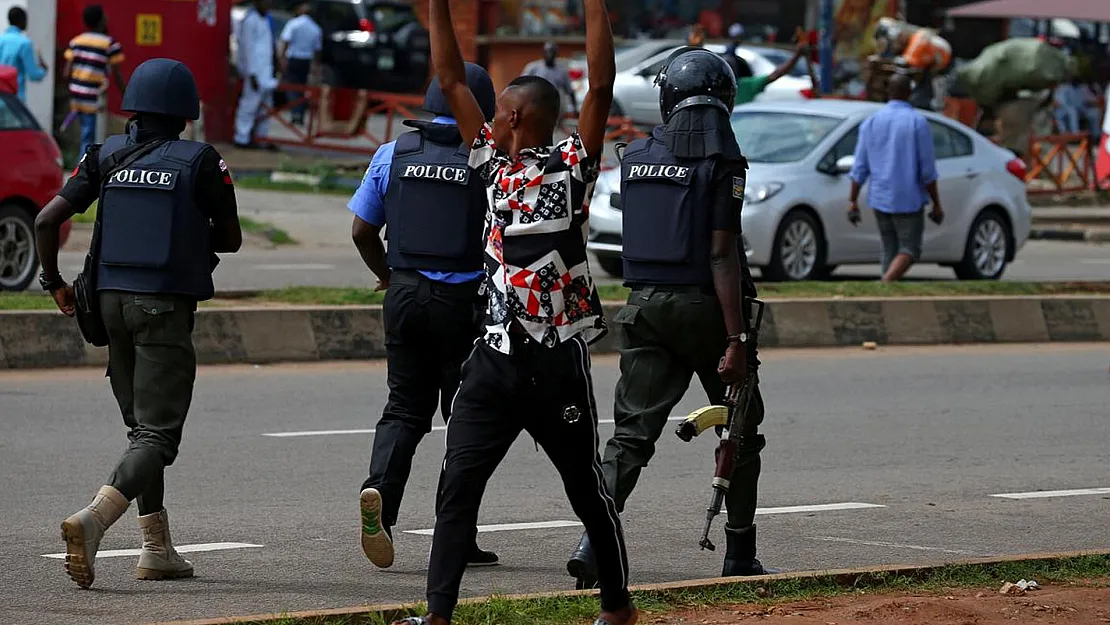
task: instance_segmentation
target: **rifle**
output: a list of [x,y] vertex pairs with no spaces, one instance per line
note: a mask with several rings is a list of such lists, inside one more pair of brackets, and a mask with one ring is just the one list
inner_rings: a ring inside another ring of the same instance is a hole
[[[708,536],[715,517],[720,514],[724,500],[728,492],[747,412],[758,380],[758,372],[749,364],[748,375],[740,385],[729,385],[722,405],[708,406],[695,411],[682,421],[676,430],[676,435],[685,442],[689,442],[708,428],[716,426],[721,429],[721,439],[715,452],[716,466],[711,485],[712,489],[703,534],[699,544],[702,549],[715,550],[715,546]],[[758,299],[748,298],[754,314],[754,321],[749,332],[749,341],[755,341],[760,328],[765,304]]]

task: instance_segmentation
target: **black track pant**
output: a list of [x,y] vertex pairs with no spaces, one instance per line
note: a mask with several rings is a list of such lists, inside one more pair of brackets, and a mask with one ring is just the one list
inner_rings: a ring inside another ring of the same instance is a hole
[[505,355],[479,341],[462,369],[462,380],[447,431],[446,452],[437,499],[437,511],[427,588],[429,612],[450,619],[456,604],[468,553],[459,546],[474,543],[479,507],[487,482],[520,433],[525,430],[541,446],[561,475],[569,501],[588,533],[598,561],[602,609],[616,611],[629,605],[627,553],[615,503],[604,487],[598,450],[597,415],[594,399],[588,348],[583,340],[575,338],[548,349],[521,335],[512,335],[513,355]]
[[396,524],[401,501],[418,444],[431,429],[437,407],[445,420],[450,416],[451,402],[458,388],[461,364],[470,352],[477,332],[476,313],[478,282],[451,284],[433,281],[414,272],[397,271],[393,275],[383,305],[388,374],[389,397],[373,439],[369,475],[361,488],[377,488],[382,494],[382,523],[388,529]]

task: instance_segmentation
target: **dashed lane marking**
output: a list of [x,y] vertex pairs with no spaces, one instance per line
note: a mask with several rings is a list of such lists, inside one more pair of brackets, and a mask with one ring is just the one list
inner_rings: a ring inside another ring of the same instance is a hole
[[800,513],[829,511],[850,510],[880,508],[884,508],[887,506],[875,504],[852,502],[845,502],[841,503],[819,504],[813,505],[791,506],[771,508],[758,508],[755,514],[762,515]]
[[1066,490],[1042,491],[995,494],[989,495],[993,497],[1016,500],[1061,497],[1095,495],[1110,495],[1110,488],[1104,487],[1093,488]]
[[[505,524],[483,525],[477,526],[477,532],[482,533],[520,530],[549,529],[571,527],[581,527],[581,523],[576,521],[562,520],[557,520],[553,521],[516,523]],[[403,533],[418,535],[430,536],[434,534],[434,529],[420,529],[418,530],[407,530]]]
[[[251,548],[260,548],[264,545],[244,543],[224,542],[210,543],[175,545],[175,550],[181,553],[204,552]],[[96,553],[96,558],[139,556],[142,549],[120,549],[116,550],[101,550]],[[42,557],[57,559],[64,559],[67,553],[57,553],[53,554],[43,554]]]
[[329,264],[314,264],[310,263],[296,264],[291,263],[289,264],[264,264],[254,265],[250,268],[254,270],[273,271],[314,271],[333,270],[336,266]]

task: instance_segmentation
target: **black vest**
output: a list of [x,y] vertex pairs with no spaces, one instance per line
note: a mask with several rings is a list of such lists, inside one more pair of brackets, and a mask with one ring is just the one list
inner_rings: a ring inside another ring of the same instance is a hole
[[[191,297],[199,301],[210,299],[214,293],[211,271],[211,238],[209,221],[196,204],[194,191],[202,154],[209,146],[203,143],[183,140],[171,140],[101,181],[101,193],[98,210],[101,214],[102,236],[97,275],[97,289],[140,293],[167,294]],[[131,144],[131,139],[124,134],[108,137],[100,151],[101,172],[106,173],[108,155]]]
[[712,179],[715,161],[711,159],[696,160],[678,159],[672,155],[661,141],[650,137],[633,142],[626,148],[622,162],[621,194],[623,218],[623,276],[626,284],[712,286],[713,280],[710,263],[712,223]]
[[402,135],[397,139],[390,172],[390,182],[384,201],[386,216],[388,243],[387,262],[392,269],[456,272],[472,272],[483,270],[483,230],[487,205],[485,185],[468,166],[469,151],[462,142],[457,127],[423,122],[408,122],[420,129]]

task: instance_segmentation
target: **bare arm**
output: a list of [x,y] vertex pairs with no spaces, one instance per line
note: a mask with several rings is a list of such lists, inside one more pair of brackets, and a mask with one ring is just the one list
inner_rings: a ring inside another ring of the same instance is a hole
[[710,258],[715,291],[719,300],[728,334],[733,335],[744,331],[744,327],[740,304],[741,292],[741,274],[737,238],[734,232],[714,230],[712,236]]
[[613,88],[616,72],[614,57],[613,35],[605,0],[585,0],[586,48],[589,89],[581,105],[578,130],[588,156],[600,156],[603,148],[606,125],[613,100]]
[[778,67],[768,76],[767,81],[768,85],[776,81],[789,73],[796,65],[802,57],[807,48],[804,44],[799,44],[791,58]]
[[60,196],[54,196],[39,213],[35,220],[35,236],[39,259],[43,273],[49,278],[60,277],[58,266],[58,255],[60,247],[60,228],[62,224],[74,216],[78,212],[69,201]]
[[359,253],[365,264],[375,275],[383,285],[388,285],[389,279],[389,270],[386,260],[385,249],[379,234],[381,228],[367,222],[356,216],[353,220],[352,229],[352,238]]
[[116,85],[121,95],[126,91],[126,84],[119,65],[117,64],[112,66],[112,73],[113,81]]
[[484,115],[477,101],[467,85],[464,62],[458,45],[452,22],[448,0],[430,0],[430,29],[432,62],[442,90],[456,120],[461,134],[467,142],[477,138],[485,122]]
[[73,65],[71,60],[66,60],[64,67],[62,77],[65,81],[69,81],[71,74]]

